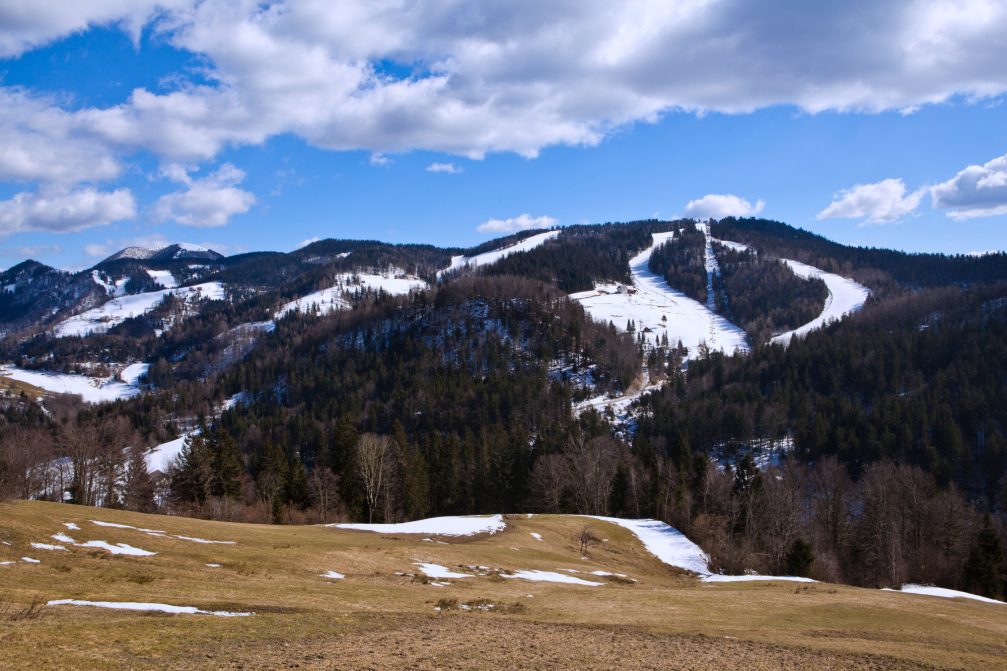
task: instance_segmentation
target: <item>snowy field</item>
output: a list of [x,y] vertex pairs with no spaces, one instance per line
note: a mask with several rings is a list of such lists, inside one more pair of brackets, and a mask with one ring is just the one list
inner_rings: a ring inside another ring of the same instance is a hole
[[818,278],[825,282],[829,293],[822,313],[815,319],[794,330],[778,335],[770,342],[788,345],[793,337],[801,338],[811,331],[822,327],[862,308],[870,294],[869,289],[852,280],[793,260],[782,259],[799,278]]
[[674,237],[674,232],[653,234],[653,244],[630,260],[630,269],[633,281],[633,287],[622,287],[622,294],[618,284],[599,284],[594,290],[571,294],[571,298],[581,304],[594,320],[605,323],[612,322],[619,330],[625,330],[628,320],[634,321],[637,332],[644,331],[649,345],[667,333],[670,346],[676,346],[680,340],[689,350],[690,356],[698,354],[700,344],[704,343],[712,349],[730,354],[749,351],[745,334],[741,329],[702,304],[671,288],[663,277],[651,272],[648,265],[652,251]]
[[426,288],[427,284],[421,279],[409,276],[390,276],[386,274],[366,273],[338,275],[335,286],[315,292],[285,304],[275,313],[275,318],[279,319],[294,311],[308,312],[317,307],[319,314],[324,315],[353,307],[350,302],[344,298],[344,294],[358,290],[381,291],[391,295],[403,295]]
[[438,277],[454,271],[466,268],[474,268],[485,265],[489,265],[513,253],[524,252],[532,250],[558,235],[561,231],[555,230],[534,235],[509,246],[470,257],[462,255],[452,257],[451,264],[446,268],[438,273]]
[[416,534],[450,536],[464,536],[485,533],[492,534],[503,530],[506,526],[501,515],[485,516],[453,516],[439,517],[395,524],[371,524],[361,523],[357,524],[347,523],[330,524],[326,526],[344,529],[370,531],[385,534]]
[[65,320],[56,325],[53,331],[54,337],[82,336],[91,333],[104,333],[128,319],[148,313],[154,309],[170,294],[188,301],[199,300],[221,300],[225,298],[224,286],[218,282],[210,282],[186,287],[168,289],[114,298],[100,306],[86,311]]
[[79,394],[86,403],[101,403],[130,398],[139,394],[138,379],[147,369],[147,364],[135,364],[125,368],[119,375],[123,381],[116,380],[115,377],[99,378],[74,374],[63,374],[21,369],[13,366],[0,366],[0,377],[5,377],[31,385],[52,393]]

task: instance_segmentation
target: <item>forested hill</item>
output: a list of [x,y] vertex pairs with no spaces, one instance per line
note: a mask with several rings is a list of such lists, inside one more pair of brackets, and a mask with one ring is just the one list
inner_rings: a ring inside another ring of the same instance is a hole
[[[322,240],[291,253],[263,252],[226,257],[180,245],[167,259],[136,249],[82,273],[65,273],[28,262],[2,274],[7,326],[1,342],[0,493],[257,522],[297,522],[333,518],[397,521],[424,515],[493,512],[562,512],[659,518],[701,543],[716,569],[801,575],[881,586],[917,581],[1002,596],[1007,514],[1007,255],[949,256],[847,247],[775,221],[730,219],[709,223],[709,237],[693,221],[643,221],[526,232],[468,250],[341,240]],[[854,312],[779,342],[779,334],[806,325],[831,306],[833,283],[868,285]],[[747,346],[734,355],[667,336],[708,331],[728,328]],[[377,463],[381,486],[371,486]]]
[[845,246],[813,233],[779,222],[761,219],[743,219],[727,218],[711,224],[711,233],[716,238],[744,243],[778,257],[795,259],[830,272],[849,275],[876,289],[887,287],[893,281],[910,288],[934,287],[952,284],[968,284],[1007,280],[1007,252],[979,255],[948,255],[932,253],[908,253],[885,249]]

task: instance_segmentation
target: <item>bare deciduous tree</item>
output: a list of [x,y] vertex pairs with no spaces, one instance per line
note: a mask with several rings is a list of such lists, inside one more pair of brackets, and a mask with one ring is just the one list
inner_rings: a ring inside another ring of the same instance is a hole
[[386,459],[391,443],[390,437],[368,433],[360,436],[356,448],[358,466],[364,489],[368,510],[369,522],[373,522],[373,516],[381,496],[386,467]]

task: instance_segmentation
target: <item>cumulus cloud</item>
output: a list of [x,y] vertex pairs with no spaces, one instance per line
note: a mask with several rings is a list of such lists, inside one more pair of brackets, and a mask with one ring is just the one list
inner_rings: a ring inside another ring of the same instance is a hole
[[[471,7],[454,0],[388,3],[354,0],[333,3],[293,0],[266,3],[217,0],[77,0],[70,9],[0,9],[0,53],[14,54],[93,25],[149,26],[170,44],[206,59],[201,79],[162,93],[140,88],[118,106],[74,110],[71,115],[78,133],[116,147],[146,148],[169,160],[207,160],[227,145],[253,144],[289,132],[320,148],[388,153],[424,149],[475,157],[502,151],[531,156],[550,145],[593,145],[624,124],[655,120],[669,110],[741,113],[784,103],[805,110],[904,111],[959,95],[978,99],[1007,92],[1006,3],[985,0],[903,0],[797,4],[775,0],[691,0],[676,2],[586,0],[515,4],[498,0]],[[390,62],[409,70],[405,76],[383,66]]]
[[876,183],[866,184],[858,184],[851,188],[838,192],[832,203],[816,215],[818,220],[833,218],[863,219],[865,223],[882,224],[894,222],[916,210],[927,190],[923,188],[909,193],[902,179],[889,178]]
[[120,165],[114,157],[112,148],[80,131],[77,116],[57,108],[51,98],[33,95],[21,89],[0,88],[0,159],[0,180],[70,185],[84,181],[100,181],[116,178],[120,173]]
[[490,219],[476,227],[478,232],[487,233],[511,233],[534,229],[541,229],[550,228],[558,224],[558,220],[549,216],[545,216],[533,217],[526,212],[515,217],[504,219]]
[[69,34],[83,31],[92,26],[101,25],[117,25],[127,32],[137,42],[143,26],[158,14],[161,8],[179,7],[191,4],[191,0],[76,0],[66,3],[26,2],[0,2],[0,56],[11,57]]
[[696,219],[705,219],[709,218],[718,219],[726,217],[740,217],[753,216],[763,210],[765,203],[760,199],[754,205],[747,200],[732,194],[709,194],[699,199],[689,201],[685,208],[685,216]]
[[450,162],[446,163],[434,162],[429,165],[424,169],[428,172],[454,174],[458,174],[464,171],[462,168]]
[[130,191],[125,188],[106,193],[89,187],[73,191],[46,193],[22,192],[7,200],[0,201],[0,237],[20,232],[34,231],[41,232],[72,232],[132,218],[136,213],[135,201]]
[[947,210],[948,216],[959,220],[1007,214],[1007,154],[996,158],[982,165],[971,165],[960,171],[952,179],[932,187],[930,192],[933,207]]
[[150,210],[155,221],[173,221],[184,226],[201,227],[218,227],[226,225],[232,216],[246,212],[257,202],[253,194],[237,187],[245,178],[245,173],[231,164],[224,164],[215,172],[202,179],[193,179],[186,168],[176,165],[168,165],[161,171],[164,175],[185,185],[186,189],[161,196]]

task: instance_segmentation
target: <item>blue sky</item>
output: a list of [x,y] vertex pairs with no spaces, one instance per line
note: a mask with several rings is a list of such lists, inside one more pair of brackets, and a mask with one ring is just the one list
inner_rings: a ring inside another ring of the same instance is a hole
[[0,0],[0,225],[0,268],[30,257],[61,267],[82,268],[127,245],[191,241],[229,253],[262,249],[290,250],[313,238],[344,237],[465,247],[524,226],[753,213],[797,225],[846,243],[956,253],[1007,249],[1007,46],[1004,2],[858,3],[814,10],[787,2],[659,3],[483,3],[342,3],[278,2],[274,3],[82,0],[72,10],[58,11]]

